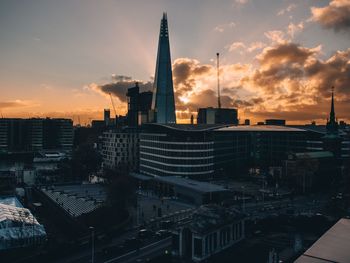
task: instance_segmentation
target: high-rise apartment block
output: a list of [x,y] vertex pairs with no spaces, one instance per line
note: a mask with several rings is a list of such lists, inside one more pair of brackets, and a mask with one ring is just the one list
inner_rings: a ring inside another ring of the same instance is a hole
[[72,152],[73,140],[73,124],[72,120],[68,119],[33,118],[29,119],[10,118],[2,118],[0,121],[0,152],[15,152],[49,150],[60,150],[68,152]]

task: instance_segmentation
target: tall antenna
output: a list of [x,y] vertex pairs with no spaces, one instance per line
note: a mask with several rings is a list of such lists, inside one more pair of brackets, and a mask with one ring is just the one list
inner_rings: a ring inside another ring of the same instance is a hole
[[218,107],[220,110],[221,106],[220,93],[220,82],[219,67],[219,53],[216,53],[217,57],[217,87],[218,103]]

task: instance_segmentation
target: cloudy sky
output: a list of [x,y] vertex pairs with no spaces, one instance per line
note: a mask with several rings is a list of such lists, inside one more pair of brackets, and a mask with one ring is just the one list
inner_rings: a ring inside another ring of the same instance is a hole
[[337,118],[350,121],[350,0],[301,0],[297,1],[281,0],[146,0],[59,0],[40,0],[14,1],[0,0],[0,114],[5,117],[31,117],[35,116],[68,117],[85,124],[92,119],[102,118],[103,108],[111,108],[111,103],[107,93],[113,92],[118,114],[126,114],[125,92],[136,80],[140,82],[143,90],[151,89],[154,72],[160,21],[163,11],[168,12],[170,40],[178,122],[189,122],[190,117],[199,107],[216,106],[216,84],[215,53],[220,52],[221,70],[222,104],[226,107],[238,107],[241,121],[248,117],[254,122],[270,118],[285,118],[290,123],[309,123],[314,120],[322,125],[329,114],[331,86],[335,86]]

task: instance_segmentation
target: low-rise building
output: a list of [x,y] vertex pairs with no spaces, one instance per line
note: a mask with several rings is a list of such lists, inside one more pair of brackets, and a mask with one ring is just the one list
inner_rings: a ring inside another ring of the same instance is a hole
[[0,198],[0,251],[5,250],[22,247],[35,246],[42,244],[46,239],[46,233],[43,225],[40,224],[30,211],[30,210],[23,207],[16,197],[8,197],[6,198]]
[[173,255],[196,262],[201,262],[218,253],[236,244],[245,238],[245,234],[244,215],[235,209],[229,209],[216,205],[205,205],[200,207],[193,213],[192,218],[189,222],[179,226],[173,230],[172,240],[173,239],[172,251]]

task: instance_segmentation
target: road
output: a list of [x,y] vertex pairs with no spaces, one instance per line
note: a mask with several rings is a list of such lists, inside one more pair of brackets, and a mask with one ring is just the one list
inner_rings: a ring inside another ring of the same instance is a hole
[[134,250],[126,254],[108,260],[103,263],[128,263],[137,262],[137,260],[145,259],[149,258],[153,258],[160,255],[165,253],[166,250],[170,251],[171,247],[171,237],[169,237],[164,239],[148,245],[137,250]]

